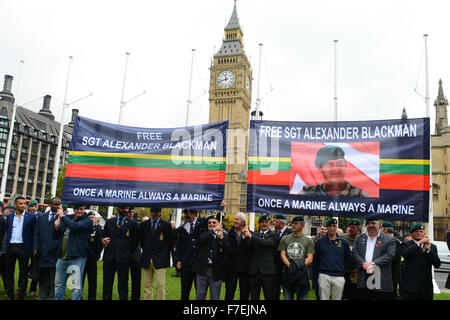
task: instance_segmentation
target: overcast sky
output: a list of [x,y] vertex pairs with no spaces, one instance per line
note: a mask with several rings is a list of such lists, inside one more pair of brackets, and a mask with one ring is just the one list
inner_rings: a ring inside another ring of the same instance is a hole
[[[225,26],[233,11],[234,0],[168,0],[164,1],[134,0],[121,1],[103,0],[2,0],[0,4],[0,46],[0,77],[9,74],[14,76],[13,88],[18,105],[50,93],[52,97],[51,110],[60,122],[70,55],[74,57],[71,72],[67,102],[72,102],[93,92],[92,96],[69,106],[79,109],[80,115],[117,124],[124,76],[126,51],[130,53],[125,94],[125,101],[147,91],[126,105],[122,124],[143,127],[184,127],[191,65],[191,50],[196,49],[191,97],[194,101],[191,110],[191,124],[208,123],[209,68],[213,54],[220,48]],[[450,2],[445,0],[418,1],[414,0],[377,1],[345,0],[298,1],[294,0],[237,0],[238,15],[244,34],[244,49],[251,61],[253,72],[252,110],[255,106],[259,56],[259,43],[263,43],[261,69],[261,109],[266,120],[333,121],[334,39],[338,40],[337,56],[338,120],[363,120],[399,118],[405,105],[409,118],[425,117],[425,83],[424,34],[429,34],[428,43],[431,117],[434,125],[434,103],[438,90],[438,80],[442,78],[446,96],[450,91],[450,44],[448,15],[450,11]],[[37,112],[42,107],[42,98],[25,106]],[[20,59],[24,61],[19,86]],[[66,115],[65,123],[70,121],[70,110]]]

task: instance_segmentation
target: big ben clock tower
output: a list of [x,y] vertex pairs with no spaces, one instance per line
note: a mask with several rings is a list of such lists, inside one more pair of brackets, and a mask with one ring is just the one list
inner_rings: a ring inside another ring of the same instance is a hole
[[210,83],[209,98],[210,104],[209,123],[229,120],[229,130],[227,140],[227,159],[225,189],[226,212],[232,214],[245,210],[246,206],[247,166],[247,133],[249,126],[249,119],[251,103],[252,73],[251,67],[248,59],[244,52],[243,33],[239,23],[235,1],[232,15],[225,29],[223,42],[219,51],[215,54],[210,70]]

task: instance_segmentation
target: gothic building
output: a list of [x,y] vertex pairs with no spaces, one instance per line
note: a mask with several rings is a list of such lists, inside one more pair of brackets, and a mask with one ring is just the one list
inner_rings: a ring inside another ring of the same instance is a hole
[[[50,108],[51,96],[45,95],[42,108],[38,113],[21,106],[17,106],[14,124],[14,133],[11,147],[5,194],[5,198],[21,195],[28,199],[35,199],[42,204],[51,192],[52,175],[55,162],[55,155],[58,143],[60,124],[55,120]],[[0,93],[0,172],[3,172],[7,143],[15,100],[12,90],[13,76],[5,75],[3,89]],[[72,114],[72,122],[64,126],[60,165],[60,169],[66,162],[73,129],[73,122],[79,110],[73,109]]]

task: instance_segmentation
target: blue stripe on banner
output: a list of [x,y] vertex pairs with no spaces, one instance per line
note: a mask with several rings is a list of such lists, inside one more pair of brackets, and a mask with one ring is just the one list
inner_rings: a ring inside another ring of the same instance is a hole
[[83,203],[87,205],[105,205],[110,206],[123,205],[147,207],[176,208],[183,208],[204,210],[221,210],[221,202],[223,198],[224,190],[224,185],[193,184],[187,183],[142,182],[138,181],[115,180],[72,178],[65,178],[64,186],[62,197],[62,202],[70,204],[77,203]]
[[375,218],[389,220],[417,221],[428,222],[428,210],[429,200],[427,191],[391,190],[380,190],[380,198],[341,197],[311,196],[289,194],[289,186],[259,185],[248,185],[247,212],[269,213],[280,213],[296,215],[333,216],[351,218]]

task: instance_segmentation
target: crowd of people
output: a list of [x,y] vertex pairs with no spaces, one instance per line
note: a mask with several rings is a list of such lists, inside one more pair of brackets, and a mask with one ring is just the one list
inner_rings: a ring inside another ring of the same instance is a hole
[[[390,300],[394,299],[415,300],[433,300],[432,267],[439,268],[441,263],[435,245],[430,242],[423,224],[413,224],[408,237],[395,238],[393,223],[369,219],[365,220],[366,233],[362,233],[363,222],[357,219],[349,221],[345,234],[339,227],[337,219],[330,218],[317,229],[317,235],[310,237],[304,234],[305,220],[301,215],[294,216],[289,226],[285,215],[261,215],[258,220],[258,231],[250,231],[246,214],[239,212],[234,215],[234,226],[226,231],[223,226],[223,212],[205,217],[199,217],[199,211],[192,209],[183,209],[184,221],[178,228],[161,218],[161,208],[150,208],[150,218],[139,220],[132,206],[117,206],[117,215],[109,218],[102,228],[94,213],[81,204],[73,205],[73,214],[69,214],[57,196],[51,199],[50,210],[43,213],[37,211],[38,203],[34,200],[27,203],[23,197],[17,197],[13,206],[0,205],[1,273],[8,300],[23,300],[25,295],[36,296],[38,300],[64,300],[69,276],[72,285],[71,300],[82,300],[83,284],[88,283],[88,300],[111,300],[113,296],[113,284],[117,273],[117,292],[120,300],[127,300],[129,295],[129,279],[131,275],[131,300],[141,300],[141,286],[144,300],[153,300],[155,285],[156,300],[166,300],[166,268],[175,267],[180,277],[180,298],[187,301],[193,289],[197,300],[205,300],[209,289],[210,300],[219,300],[223,283],[225,288],[225,300],[259,300],[262,296],[266,300],[279,300],[281,296],[286,300],[308,300],[309,290],[314,290],[317,300]],[[97,263],[100,258],[103,262],[102,297],[97,296]],[[15,290],[15,273],[17,260],[19,269],[18,278],[18,290]],[[32,278],[28,293],[28,281]],[[239,297],[235,294],[239,285]]]

